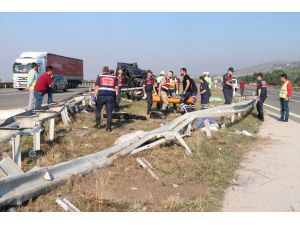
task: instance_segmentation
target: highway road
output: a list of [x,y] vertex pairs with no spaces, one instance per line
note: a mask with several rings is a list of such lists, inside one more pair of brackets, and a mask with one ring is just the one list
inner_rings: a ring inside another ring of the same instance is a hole
[[[0,89],[0,110],[5,110],[19,108],[26,108],[28,103],[29,98],[29,94],[28,91],[20,91],[17,89],[8,88],[10,89]],[[81,88],[70,89],[66,92],[58,92],[53,94],[53,101],[59,101],[71,96],[75,94],[89,89],[85,87],[79,87]],[[44,96],[44,102],[42,103],[46,104],[47,102],[47,95]]]
[[[295,120],[300,121],[300,92],[293,91],[292,94],[292,96],[289,103],[289,107],[291,116],[291,118],[298,118]],[[265,105],[270,109],[273,111],[277,111],[279,114],[279,111],[275,109],[274,108],[274,107],[280,109],[279,94],[279,90],[273,89],[274,88],[269,88],[267,89],[268,93],[268,97],[265,102]],[[253,95],[253,90],[256,95],[256,87],[246,87],[245,91],[245,95]],[[241,93],[239,91],[239,89],[237,93]],[[293,115],[294,113],[294,117]]]

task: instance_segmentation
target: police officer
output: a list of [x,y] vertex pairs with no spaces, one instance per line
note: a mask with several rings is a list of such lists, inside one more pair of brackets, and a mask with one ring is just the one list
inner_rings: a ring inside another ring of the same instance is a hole
[[263,79],[263,75],[262,73],[258,73],[256,76],[257,80],[257,85],[256,83],[257,89],[257,103],[256,105],[258,113],[258,119],[262,121],[264,121],[264,117],[263,106],[264,102],[267,97],[267,84]]
[[233,92],[232,75],[234,71],[235,70],[231,67],[229,67],[228,72],[224,75],[223,76],[223,91],[225,102],[225,104],[231,104],[232,102]]
[[143,86],[144,98],[146,98],[147,102],[147,114],[151,114],[150,113],[152,106],[153,102],[152,97],[152,93],[155,93],[156,95],[155,85],[154,78],[153,80],[153,75],[151,70],[148,70],[147,73],[147,77],[144,81]]
[[110,75],[108,66],[104,66],[102,70],[102,74],[98,76],[95,85],[95,91],[94,96],[98,97],[97,98],[96,109],[96,123],[94,127],[100,129],[101,112],[103,105],[105,105],[106,111],[107,121],[107,125],[106,130],[110,132],[112,132],[112,127],[111,129],[112,121],[112,112],[115,106],[116,102],[115,103],[116,95],[117,93],[118,95],[118,85],[116,77],[114,75]]

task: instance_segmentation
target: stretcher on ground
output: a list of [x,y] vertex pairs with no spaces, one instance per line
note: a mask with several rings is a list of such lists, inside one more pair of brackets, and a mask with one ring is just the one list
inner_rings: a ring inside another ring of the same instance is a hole
[[[179,104],[180,102],[180,97],[176,97],[168,96],[168,103],[172,103]],[[154,102],[158,102],[162,103],[163,102],[161,97],[159,95],[153,94],[152,95],[152,101]],[[186,104],[191,104],[195,103],[193,102],[193,98],[194,97],[190,96],[187,101]]]

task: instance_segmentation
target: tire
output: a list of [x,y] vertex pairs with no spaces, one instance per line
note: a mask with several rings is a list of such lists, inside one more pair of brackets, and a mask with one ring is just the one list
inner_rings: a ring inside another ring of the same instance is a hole
[[67,84],[63,90],[63,92],[67,92],[68,85],[67,87]]
[[24,91],[26,89],[22,88],[18,88],[19,91]]
[[53,92],[56,93],[57,93],[58,89],[56,85],[53,87]]

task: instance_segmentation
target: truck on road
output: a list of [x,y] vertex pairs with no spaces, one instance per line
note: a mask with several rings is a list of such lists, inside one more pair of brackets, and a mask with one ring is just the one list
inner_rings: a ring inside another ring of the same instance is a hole
[[38,76],[46,72],[46,66],[53,66],[54,70],[53,71],[54,76],[62,76],[66,78],[68,82],[68,88],[74,88],[78,87],[78,85],[82,83],[83,77],[83,60],[79,59],[62,56],[49,53],[45,52],[22,52],[20,57],[16,59],[13,65],[13,87],[17,89],[22,90],[26,88],[27,84],[27,74],[31,68],[31,63],[36,62],[38,65]]

